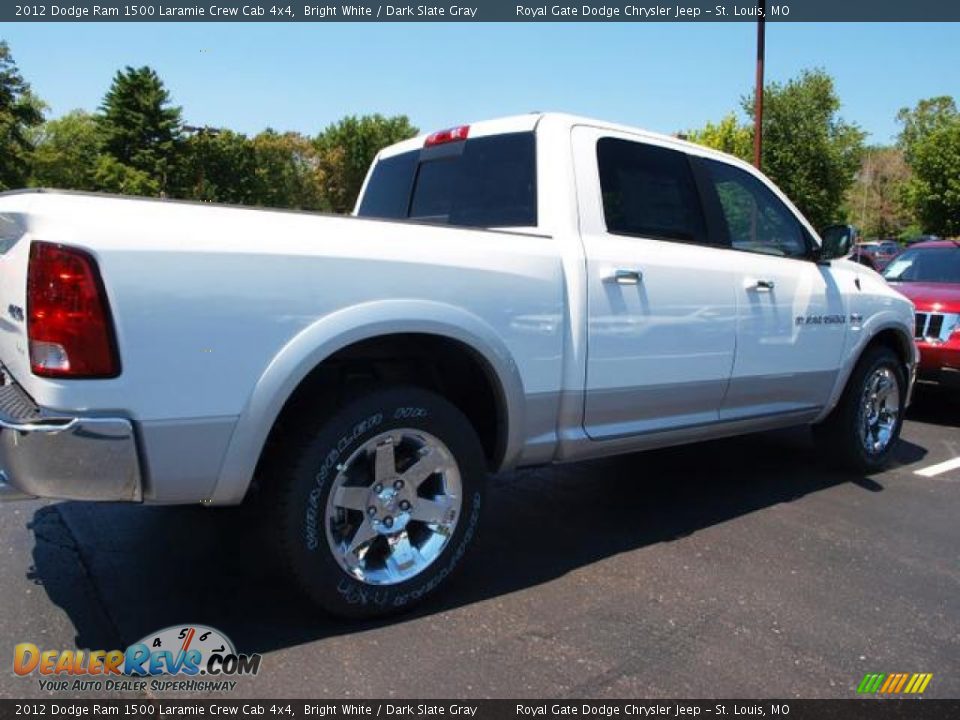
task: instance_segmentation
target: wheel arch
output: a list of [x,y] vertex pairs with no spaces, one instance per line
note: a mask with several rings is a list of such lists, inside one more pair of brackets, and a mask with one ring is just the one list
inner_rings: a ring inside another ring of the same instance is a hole
[[511,465],[519,454],[522,444],[524,390],[518,367],[504,342],[484,320],[461,308],[441,303],[413,300],[385,300],[350,307],[323,317],[300,332],[281,349],[261,374],[238,420],[223,460],[220,473],[210,503],[217,505],[237,504],[245,497],[271,432],[290,401],[329,360],[349,354],[352,349],[387,339],[423,337],[469,354],[477,367],[481,367],[495,396],[497,423],[495,449],[488,453],[488,461],[493,471]]
[[876,324],[867,331],[849,354],[848,358],[842,366],[829,401],[816,421],[819,422],[826,418],[835,407],[841,398],[854,369],[868,350],[878,346],[887,347],[896,353],[903,364],[909,382],[917,357],[916,347],[913,338],[904,328],[903,324],[895,320],[887,320]]
[[908,368],[914,363],[914,350],[915,346],[913,338],[908,336],[899,326],[888,326],[881,329],[872,336],[861,352],[860,356],[870,348],[878,345],[886,347],[895,352],[903,365]]

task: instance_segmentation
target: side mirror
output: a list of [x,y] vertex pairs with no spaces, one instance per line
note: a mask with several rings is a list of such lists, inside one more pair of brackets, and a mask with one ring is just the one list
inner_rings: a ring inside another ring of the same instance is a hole
[[820,257],[824,260],[846,257],[851,251],[857,239],[857,229],[851,225],[831,225],[821,231],[822,244]]

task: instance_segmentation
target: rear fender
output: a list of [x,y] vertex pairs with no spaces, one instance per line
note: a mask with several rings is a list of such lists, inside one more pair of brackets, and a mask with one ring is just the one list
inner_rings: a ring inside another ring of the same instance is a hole
[[306,328],[281,349],[259,378],[233,432],[210,503],[217,505],[237,504],[243,500],[270,431],[286,402],[308,374],[334,353],[357,342],[380,336],[402,333],[423,333],[447,337],[462,342],[483,357],[496,376],[504,399],[508,428],[503,466],[510,466],[520,453],[524,423],[524,392],[519,370],[510,352],[491,326],[478,317],[460,308],[442,303],[414,300],[383,300],[350,307],[325,316]]

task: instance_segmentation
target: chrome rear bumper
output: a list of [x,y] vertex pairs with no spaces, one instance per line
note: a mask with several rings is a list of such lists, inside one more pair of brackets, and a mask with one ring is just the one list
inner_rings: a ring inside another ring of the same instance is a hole
[[131,421],[122,418],[67,416],[46,411],[36,406],[19,385],[6,376],[4,385],[0,389],[0,501],[35,497],[98,501],[142,501],[142,485],[134,429]]

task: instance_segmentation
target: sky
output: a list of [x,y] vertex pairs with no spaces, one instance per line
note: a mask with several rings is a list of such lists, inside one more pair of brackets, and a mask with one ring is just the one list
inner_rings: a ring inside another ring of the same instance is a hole
[[[698,127],[739,108],[739,99],[753,88],[756,30],[754,23],[367,23],[262,23],[9,23],[0,30],[23,74],[55,116],[75,108],[95,111],[118,68],[148,64],[159,72],[187,124],[225,127],[252,134],[269,127],[314,134],[346,114],[406,114],[423,132],[502,115],[544,110],[571,112],[667,133]],[[897,133],[896,112],[924,97],[960,94],[960,24],[880,23],[767,23],[766,81],[785,81],[806,68],[822,67],[834,77],[842,105],[841,116],[862,126],[872,143],[890,143]]]

